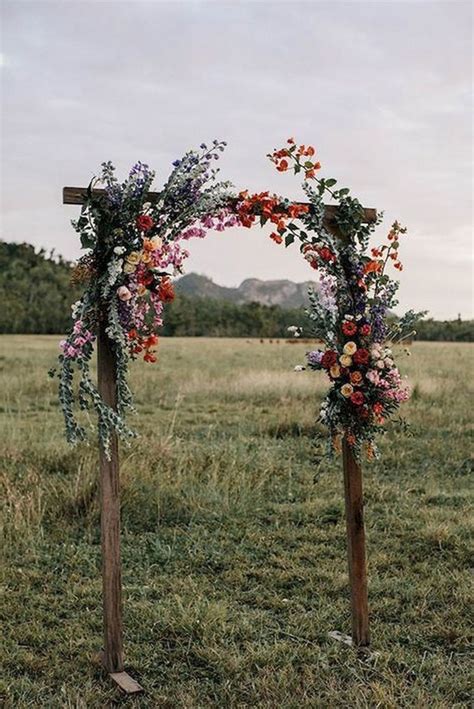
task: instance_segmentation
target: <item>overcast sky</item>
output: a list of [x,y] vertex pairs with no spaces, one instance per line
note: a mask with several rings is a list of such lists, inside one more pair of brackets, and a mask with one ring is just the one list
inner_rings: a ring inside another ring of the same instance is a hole
[[[284,143],[289,135],[316,146],[323,168],[320,175],[336,177],[368,206],[385,210],[386,219],[379,232],[381,239],[395,217],[408,226],[410,232],[402,247],[401,308],[429,309],[433,317],[471,316],[472,230],[472,129],[472,12],[470,2],[395,1],[355,2],[249,2],[242,0],[228,2],[135,2],[65,0],[61,2],[3,0],[2,85],[2,238],[55,249],[69,259],[79,256],[78,241],[69,223],[78,208],[61,205],[62,185],[86,185],[103,160],[113,160],[121,177],[138,158],[157,169],[157,189],[170,170],[170,162],[191,147],[218,137],[230,144],[220,163],[223,177],[231,179],[238,188],[271,189],[291,197],[302,197],[297,178],[276,173],[264,155]],[[315,277],[296,249],[283,250],[258,229],[236,229],[191,243],[187,270],[209,275],[221,285],[238,285],[245,277],[307,279]]]

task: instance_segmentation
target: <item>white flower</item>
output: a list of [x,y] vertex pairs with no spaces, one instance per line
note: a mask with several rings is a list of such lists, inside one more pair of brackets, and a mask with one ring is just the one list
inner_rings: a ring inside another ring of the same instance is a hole
[[125,247],[121,246],[116,246],[113,250],[114,254],[118,255],[118,256],[122,255],[126,251]]
[[384,360],[381,359],[376,362],[376,367],[380,369],[384,369],[385,365],[385,364]]
[[289,326],[287,329],[288,332],[292,333],[294,337],[300,337],[302,333],[302,328],[298,326],[296,326],[292,325],[294,326]]
[[294,367],[294,371],[297,372],[304,371],[305,369],[305,367],[301,365],[297,365]]
[[351,314],[346,314],[344,317],[345,320],[354,320],[354,316],[350,315]]
[[386,367],[390,368],[391,367],[394,365],[394,361],[390,358],[386,358],[384,361]]
[[74,319],[76,319],[81,305],[81,300],[77,300],[76,302],[71,305],[72,317]]

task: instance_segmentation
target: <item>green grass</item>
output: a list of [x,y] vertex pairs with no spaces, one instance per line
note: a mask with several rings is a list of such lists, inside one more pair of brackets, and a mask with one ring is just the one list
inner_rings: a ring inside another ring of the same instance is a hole
[[[162,341],[160,365],[133,365],[132,378],[139,413],[134,424],[143,435],[121,454],[125,642],[127,667],[148,692],[133,704],[140,707],[469,707],[469,579],[470,489],[469,428],[471,408],[467,390],[474,348],[459,344],[415,344],[412,357],[402,363],[414,386],[414,397],[404,410],[412,426],[410,436],[391,429],[381,443],[382,460],[364,466],[373,652],[368,658],[327,637],[330,630],[350,631],[340,460],[327,461],[313,420],[325,383],[321,375],[292,372],[293,365],[302,361],[305,345],[238,340],[179,339]],[[94,445],[71,450],[64,442],[54,383],[45,376],[56,355],[57,337],[0,337],[3,565],[2,637],[4,666],[0,688],[8,707],[97,707],[127,703],[91,660],[101,645],[101,593],[97,490],[97,457]]]

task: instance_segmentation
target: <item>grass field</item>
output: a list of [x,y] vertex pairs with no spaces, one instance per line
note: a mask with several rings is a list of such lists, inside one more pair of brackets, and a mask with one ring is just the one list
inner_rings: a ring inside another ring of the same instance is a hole
[[412,357],[402,363],[414,386],[414,396],[404,411],[411,424],[410,436],[391,429],[381,444],[382,460],[364,466],[373,654],[362,658],[352,649],[327,638],[328,631],[350,631],[340,460],[327,462],[313,422],[325,381],[313,372],[293,373],[292,366],[302,361],[305,346],[238,340],[179,339],[162,341],[160,365],[133,365],[132,379],[139,414],[134,425],[143,435],[122,452],[124,603],[127,666],[148,691],[144,698],[123,700],[91,660],[101,644],[100,563],[97,492],[97,456],[94,446],[71,450],[64,442],[54,383],[45,375],[56,355],[57,337],[0,337],[2,534],[3,544],[2,654],[4,665],[0,689],[7,707],[96,707],[127,703],[140,707],[470,707],[469,672],[470,403],[467,388],[472,372],[472,346],[451,344],[415,344]]

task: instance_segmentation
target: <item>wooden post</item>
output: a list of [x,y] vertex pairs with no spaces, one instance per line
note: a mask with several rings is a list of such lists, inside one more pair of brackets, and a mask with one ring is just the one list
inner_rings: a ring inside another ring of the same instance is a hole
[[364,524],[363,509],[362,470],[354,455],[352,450],[344,436],[343,443],[343,466],[345,497],[345,509],[347,533],[347,544],[352,616],[352,641],[355,646],[368,646],[370,642],[368,608],[368,602]]
[[[113,681],[127,694],[143,693],[143,687],[124,671],[122,601],[120,543],[120,495],[119,472],[118,437],[113,430],[110,435],[110,460],[99,445],[101,532],[103,606],[103,627],[104,647],[100,655],[101,662]],[[111,341],[107,334],[107,314],[100,310],[97,334],[97,365],[98,391],[105,404],[116,410],[117,404],[116,360]],[[79,201],[67,197],[67,188],[63,189],[63,204],[82,204],[86,195],[86,190],[82,188]]]
[[[103,663],[109,673],[123,672],[123,634],[121,588],[120,529],[120,504],[118,442],[116,433],[112,431],[110,445],[110,460],[108,460],[101,445],[100,448],[100,484],[103,599],[104,648]],[[106,323],[102,317],[98,327],[97,348],[98,390],[105,404],[115,409],[117,404],[116,378],[115,371],[115,357],[106,330]]]

